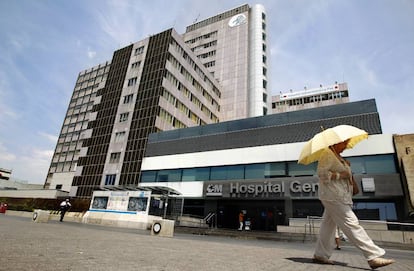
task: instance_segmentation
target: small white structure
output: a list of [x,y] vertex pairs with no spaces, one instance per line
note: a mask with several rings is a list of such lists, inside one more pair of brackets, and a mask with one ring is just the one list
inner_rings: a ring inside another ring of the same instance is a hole
[[151,191],[94,191],[89,209],[83,217],[83,223],[104,225],[109,226],[130,228],[143,229],[151,229],[154,220],[162,220],[162,217],[158,216],[149,215],[151,199]]

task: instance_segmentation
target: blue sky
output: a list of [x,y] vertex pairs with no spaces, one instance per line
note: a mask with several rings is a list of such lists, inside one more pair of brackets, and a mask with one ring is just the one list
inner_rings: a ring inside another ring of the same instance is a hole
[[414,133],[414,24],[414,1],[408,0],[270,0],[266,1],[206,0],[137,0],[133,1],[115,0],[0,0],[0,168],[13,169],[12,177],[32,183],[44,183],[52,156],[78,73],[83,70],[110,60],[114,51],[135,42],[172,27],[179,33],[183,33],[186,26],[192,24],[197,18],[201,20],[246,3],[251,4],[262,3],[267,11],[267,29],[271,52],[270,77],[272,94],[294,90],[332,84],[336,81],[348,83],[351,102],[375,98],[380,116],[383,132],[387,134],[403,134]]

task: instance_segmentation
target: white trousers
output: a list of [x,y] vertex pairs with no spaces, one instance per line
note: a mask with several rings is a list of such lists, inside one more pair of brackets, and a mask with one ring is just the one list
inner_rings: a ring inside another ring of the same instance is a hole
[[334,201],[321,201],[325,209],[324,212],[320,228],[320,233],[315,250],[314,255],[328,259],[329,259],[332,254],[335,244],[335,235],[336,227],[338,226],[355,246],[361,250],[367,261],[383,256],[385,252],[383,249],[375,245],[364,229],[359,223],[358,219],[352,210],[351,206],[349,205]]

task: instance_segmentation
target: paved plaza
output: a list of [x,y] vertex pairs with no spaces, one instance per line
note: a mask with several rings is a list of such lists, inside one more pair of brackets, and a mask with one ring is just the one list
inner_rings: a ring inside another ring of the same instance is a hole
[[[47,223],[33,223],[30,218],[0,215],[0,270],[142,270],[167,271],[172,270],[195,271],[210,270],[214,271],[241,270],[285,270],[289,271],[344,270],[370,270],[361,253],[351,245],[347,244],[339,251],[335,251],[332,258],[337,264],[333,266],[313,264],[311,260],[314,242],[281,242],[265,240],[258,240],[177,233],[172,238],[155,236],[151,236],[149,231],[118,228],[90,225],[73,222],[60,222],[51,220]],[[414,270],[414,251],[399,249],[386,248],[388,257],[396,259],[396,263],[378,270]]]

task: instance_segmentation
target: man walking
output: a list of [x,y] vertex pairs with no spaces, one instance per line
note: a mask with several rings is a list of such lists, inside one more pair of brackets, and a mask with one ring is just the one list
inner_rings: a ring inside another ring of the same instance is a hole
[[69,199],[67,199],[63,201],[60,204],[60,209],[61,213],[60,222],[63,222],[63,218],[64,218],[66,212],[70,209],[71,205],[71,202],[70,204]]

